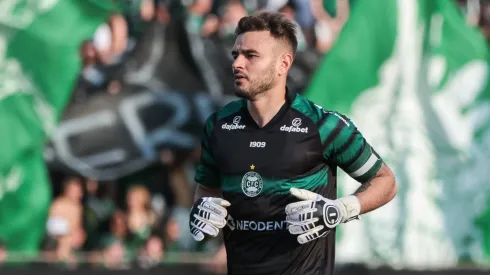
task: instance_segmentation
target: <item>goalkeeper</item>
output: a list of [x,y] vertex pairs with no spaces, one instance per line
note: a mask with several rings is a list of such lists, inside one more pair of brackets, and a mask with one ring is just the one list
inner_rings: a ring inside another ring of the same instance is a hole
[[[365,213],[379,208],[394,198],[396,191],[394,175],[349,119],[341,114],[323,109],[286,87],[287,74],[293,62],[297,45],[295,25],[277,13],[262,13],[258,15],[241,18],[235,31],[236,41],[232,51],[234,79],[236,94],[240,99],[229,104],[209,117],[203,131],[201,161],[196,172],[195,179],[198,185],[189,223],[191,233],[198,242],[208,236],[216,237],[223,228],[229,274],[309,274],[333,274],[335,250],[335,228]],[[362,184],[353,195],[337,198],[337,166]]]

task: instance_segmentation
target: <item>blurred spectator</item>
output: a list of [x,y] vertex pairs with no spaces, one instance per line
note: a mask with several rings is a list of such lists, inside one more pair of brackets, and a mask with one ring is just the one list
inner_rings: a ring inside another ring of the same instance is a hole
[[177,222],[174,218],[170,217],[167,221],[165,225],[164,238],[164,244],[166,251],[179,251],[181,250],[179,246],[178,241],[181,236],[181,231]]
[[457,2],[461,10],[465,16],[467,22],[471,25],[476,26],[479,24],[481,11],[480,1],[478,0],[457,0]]
[[111,218],[110,229],[111,234],[116,238],[122,241],[125,241],[128,235],[127,214],[122,211],[115,211],[112,216]]
[[236,0],[231,0],[222,8],[221,17],[221,23],[219,29],[220,35],[222,39],[227,40],[233,40],[234,34],[235,29],[238,24],[239,20],[243,17],[249,15],[244,5],[240,1]]
[[163,259],[164,255],[164,246],[162,241],[160,237],[153,235],[146,242],[144,246],[141,250],[138,258],[138,262],[141,267],[146,268],[150,268],[158,264]]
[[484,35],[487,39],[487,41],[490,41],[490,2],[488,1],[481,1],[480,10],[479,25]]
[[290,20],[295,23],[297,30],[297,38],[298,42],[297,51],[300,52],[304,51],[308,47],[307,43],[303,30],[299,24],[296,20],[296,14],[298,7],[295,1],[289,0],[281,7],[280,7],[278,11],[282,13]]
[[127,268],[128,261],[127,260],[127,251],[122,241],[118,239],[111,235],[106,235],[100,239],[99,248],[101,251],[102,264],[105,268],[110,269],[120,269]]
[[55,199],[51,206],[49,213],[47,225],[47,230],[48,238],[56,239],[56,256],[58,260],[70,260],[73,256],[74,250],[81,248],[85,241],[85,232],[82,225],[83,208],[82,203],[83,191],[81,179],[74,177],[70,177],[64,181],[61,195]]
[[157,221],[157,217],[155,213],[151,207],[150,194],[147,188],[143,186],[139,185],[135,185],[128,190],[127,195],[128,221],[128,228],[132,235],[139,241],[144,241],[150,236],[151,230]]
[[212,8],[213,2],[212,0],[197,0],[193,1],[189,1],[187,8],[187,23],[186,21],[187,30],[192,34],[201,33],[206,17]]
[[349,17],[350,13],[350,5],[348,1],[341,0],[337,0],[336,13],[335,17],[331,16],[324,7],[324,4],[322,0],[311,0],[311,9],[316,20],[315,31],[316,41],[316,49],[320,52],[324,53],[328,52],[333,45],[337,37],[341,31],[344,25],[347,21]]
[[293,2],[296,8],[296,20],[301,27],[301,28],[306,29],[312,29],[315,22],[311,8],[311,5],[310,5],[308,0],[289,0]]
[[86,191],[86,196],[84,212],[84,224],[87,234],[87,243],[86,248],[94,248],[98,241],[98,237],[101,231],[104,231],[104,226],[110,219],[116,208],[115,195],[116,183],[112,182],[101,184],[95,180],[87,180],[85,185]]
[[1,240],[0,243],[0,267],[2,266],[7,259],[7,249],[3,242]]

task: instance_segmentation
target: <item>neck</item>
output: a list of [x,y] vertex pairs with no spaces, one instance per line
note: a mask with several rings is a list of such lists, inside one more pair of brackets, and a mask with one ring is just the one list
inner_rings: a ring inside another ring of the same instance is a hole
[[259,127],[264,127],[267,123],[271,121],[274,116],[275,116],[286,101],[286,91],[284,85],[272,89],[266,92],[258,98],[252,101],[248,101],[247,106],[250,114],[255,121]]

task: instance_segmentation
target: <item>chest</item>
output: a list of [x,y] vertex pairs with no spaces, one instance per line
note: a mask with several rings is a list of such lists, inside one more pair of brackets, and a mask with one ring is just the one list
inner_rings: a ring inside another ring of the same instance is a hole
[[262,176],[269,178],[294,178],[306,174],[311,170],[322,162],[322,146],[317,132],[314,126],[298,118],[284,118],[283,123],[277,123],[273,126],[266,129],[260,129],[249,127],[246,125],[229,126],[226,122],[219,123],[212,140],[213,154],[223,175],[241,175],[252,169],[259,171]]

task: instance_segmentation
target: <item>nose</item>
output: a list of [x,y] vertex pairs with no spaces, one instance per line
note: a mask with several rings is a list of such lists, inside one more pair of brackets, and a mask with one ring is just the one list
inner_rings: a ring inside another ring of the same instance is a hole
[[234,71],[240,71],[244,69],[244,57],[242,55],[238,55],[234,61],[232,65],[233,72]]

